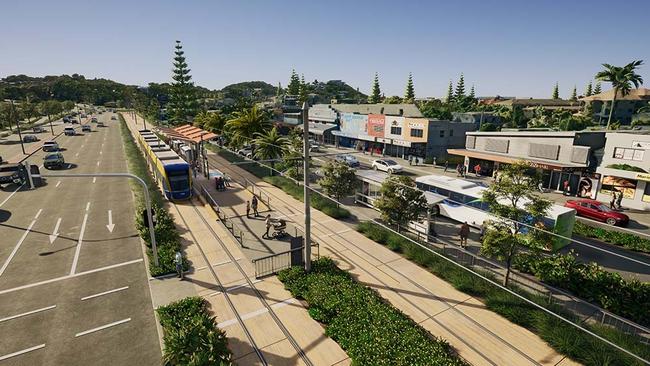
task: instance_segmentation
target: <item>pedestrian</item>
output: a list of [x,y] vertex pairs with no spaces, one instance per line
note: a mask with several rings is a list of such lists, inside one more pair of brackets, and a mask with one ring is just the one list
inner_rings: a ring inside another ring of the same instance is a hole
[[461,164],[459,164],[461,163],[457,164],[456,168],[457,176],[461,176],[462,175],[461,170]]
[[467,239],[469,235],[470,230],[469,226],[466,221],[461,226],[460,231],[459,229],[460,243],[461,247],[466,248],[467,244]]
[[249,218],[250,218],[250,211],[251,207],[250,205],[250,201],[247,200],[246,203],[246,217]]
[[479,238],[482,243],[485,234],[486,228],[486,222],[484,221],[481,226],[480,229],[480,234]]
[[251,202],[251,206],[253,210],[255,218],[259,216],[258,211],[258,200],[256,196],[254,195]]
[[230,179],[224,172],[224,181],[225,187],[231,187]]
[[566,196],[570,195],[569,194],[569,184],[568,180],[565,180],[563,183],[563,194]]
[[408,161],[410,166],[413,165],[413,157],[410,155],[409,154]]
[[415,164],[413,165],[417,166],[419,162],[419,158],[417,157],[414,158],[414,162]]
[[271,222],[271,216],[272,215],[268,214],[265,219],[265,225],[266,229],[265,234],[261,237],[265,238],[269,238],[269,231],[272,225]]
[[481,166],[478,164],[476,164],[474,168],[475,173],[476,177],[479,177],[481,169]]
[[178,275],[177,277],[181,279],[182,281],[183,277],[183,265],[182,254],[179,252],[181,251],[177,251],[175,255],[175,263],[176,271]]
[[616,205],[618,209],[618,210],[622,210],[622,206],[621,205],[623,197],[623,192],[620,192],[619,190],[619,192],[616,199]]
[[447,159],[444,164],[444,173],[446,173],[448,169],[448,164],[449,166],[448,162],[449,163]]
[[610,209],[614,210],[615,208],[616,196],[616,192],[614,191],[612,191],[612,197],[609,204],[610,208]]

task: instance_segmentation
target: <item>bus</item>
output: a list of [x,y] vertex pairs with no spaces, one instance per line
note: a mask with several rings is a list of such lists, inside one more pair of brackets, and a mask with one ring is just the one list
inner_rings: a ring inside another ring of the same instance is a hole
[[[465,222],[479,230],[485,220],[494,220],[498,218],[490,214],[488,205],[481,200],[483,193],[487,188],[482,185],[461,179],[435,175],[416,177],[416,186],[421,190],[434,193],[447,198],[438,203],[438,214],[459,222]],[[547,215],[541,220],[550,231],[567,238],[571,238],[575,220],[576,210],[553,204],[549,209]],[[555,236],[551,246],[556,250],[569,244],[569,240]],[[532,217],[525,222],[532,225]],[[527,231],[527,226],[522,231]]]
[[192,172],[188,163],[184,160],[166,144],[155,134],[149,130],[140,130],[138,133],[138,141],[143,151],[150,169],[160,189],[168,200],[182,200],[191,198],[192,194]]

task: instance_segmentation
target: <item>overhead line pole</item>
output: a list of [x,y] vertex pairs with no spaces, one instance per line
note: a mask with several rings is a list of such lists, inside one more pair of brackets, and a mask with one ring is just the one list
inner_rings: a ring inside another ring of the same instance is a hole
[[309,171],[309,136],[308,109],[307,102],[304,102],[302,108],[303,132],[303,153],[304,157],[303,166],[304,207],[305,212],[304,221],[305,228],[304,232],[305,238],[304,244],[305,248],[305,271],[310,273],[311,267],[311,251],[310,228],[311,224],[310,205]]

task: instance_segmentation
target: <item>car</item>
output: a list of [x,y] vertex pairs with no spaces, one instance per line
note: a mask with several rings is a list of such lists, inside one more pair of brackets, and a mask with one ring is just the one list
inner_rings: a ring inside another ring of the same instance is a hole
[[64,134],[67,136],[72,136],[76,135],[75,129],[72,127],[68,127],[64,128]]
[[78,121],[76,119],[72,118],[71,120],[70,118],[70,123],[73,124],[78,124]]
[[92,123],[97,123],[98,121],[99,120],[95,117],[92,117],[91,120]]
[[111,116],[110,120],[111,119],[112,120],[117,120],[116,116],[115,115]]
[[320,145],[319,143],[312,140],[310,140],[309,143],[309,151],[312,152],[316,152],[320,150]]
[[21,164],[8,164],[0,165],[0,187],[4,184],[12,184],[10,183],[23,184],[27,176],[25,166]]
[[572,208],[576,210],[577,215],[587,218],[607,223],[608,225],[627,226],[629,222],[629,216],[611,209],[603,203],[599,201],[590,199],[580,199],[578,200],[567,200],[564,206],[568,208]]
[[253,156],[253,150],[251,146],[244,146],[244,147],[238,150],[237,153],[248,158],[252,158]]
[[343,163],[349,166],[350,167],[356,167],[360,166],[360,162],[354,156],[347,154],[343,154],[345,155],[336,155],[335,158],[336,161]]
[[100,121],[101,122],[97,122],[97,127],[105,127],[105,124],[104,123]]
[[38,141],[38,137],[34,135],[24,135],[23,138],[23,142],[27,143],[30,142],[34,142]]
[[65,161],[62,153],[58,152],[51,152],[53,153],[48,153],[44,158],[43,166],[47,169],[60,168],[64,167]]
[[91,132],[92,130],[91,131],[91,126],[89,125],[82,125],[81,127],[81,131],[84,132]]
[[64,116],[63,119],[62,119],[64,123],[69,123],[71,119],[69,116]]
[[55,141],[47,141],[43,144],[42,149],[45,152],[52,152],[59,151],[60,149],[58,143]]
[[33,128],[33,132],[36,133],[40,133],[45,132],[45,129],[41,126],[34,126]]
[[403,167],[394,161],[389,159],[377,159],[372,162],[372,169],[377,170],[384,171],[390,174],[402,172]]

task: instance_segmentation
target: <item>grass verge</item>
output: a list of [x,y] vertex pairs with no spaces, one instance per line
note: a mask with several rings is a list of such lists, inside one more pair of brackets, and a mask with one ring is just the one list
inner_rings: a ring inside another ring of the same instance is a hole
[[225,333],[217,327],[215,318],[210,316],[208,309],[208,302],[200,297],[189,297],[157,309],[163,331],[164,348],[163,361],[165,365],[232,365],[232,355],[227,346],[227,339]]
[[573,233],[584,237],[593,238],[634,251],[650,253],[650,240],[633,234],[616,231],[589,225],[577,220],[574,226]]
[[[386,246],[393,251],[401,253],[408,259],[427,269],[434,274],[448,282],[458,290],[481,299],[489,309],[513,322],[530,330],[539,336],[558,352],[586,365],[644,365],[639,361],[610,347],[593,337],[535,307],[505,291],[447,261],[404,238],[374,223],[364,222],[358,225],[357,230],[376,242]],[[646,359],[650,359],[650,348],[637,342],[634,338],[606,326],[581,324],[585,327],[620,346]],[[558,306],[550,303],[546,297],[535,296],[514,287],[512,289],[528,299],[569,319],[578,322],[572,315],[564,313]]]
[[348,273],[338,268],[330,258],[322,258],[313,262],[312,272],[307,273],[300,267],[293,267],[279,273],[278,277],[295,297],[306,300],[309,305],[309,314],[316,320],[326,325],[326,334],[338,343],[348,354],[355,365],[465,365],[445,340],[432,337],[429,333],[400,311],[385,301],[373,290],[356,282]]
[[[141,214],[145,209],[143,190],[141,184],[129,180],[136,199],[136,227],[141,237],[147,245],[147,254],[149,261],[149,268],[151,276],[157,276],[174,273],[175,269],[174,257],[176,252],[181,250],[180,237],[169,214],[164,208],[164,199],[148,169],[144,156],[138,147],[123,117],[119,115],[122,138],[129,171],[130,173],[139,177],[145,181],[151,199],[156,221],[154,228],[158,252],[159,266],[154,263],[148,226],[144,221]],[[184,269],[188,268],[188,264],[184,257]]]

